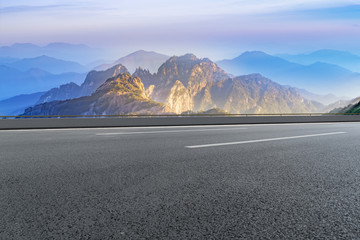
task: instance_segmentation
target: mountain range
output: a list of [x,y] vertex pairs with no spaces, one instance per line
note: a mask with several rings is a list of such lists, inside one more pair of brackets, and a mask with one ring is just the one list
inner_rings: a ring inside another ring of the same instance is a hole
[[293,55],[289,54],[282,54],[276,55],[286,60],[297,63],[305,65],[309,65],[318,62],[333,64],[343,67],[355,72],[360,72],[360,56],[344,51],[333,50],[329,49],[323,49],[307,54],[297,54]]
[[345,101],[349,99],[348,97],[343,97],[345,96],[340,97],[333,94],[325,94],[323,95],[310,92],[305,89],[296,88],[297,91],[305,98],[309,100],[318,102],[324,105],[330,105],[336,103],[336,102]]
[[16,69],[20,71],[27,71],[31,69],[41,69],[50,73],[54,74],[58,74],[70,72],[84,73],[92,70],[76,62],[71,61],[67,61],[46,56],[47,55],[43,55],[38,57],[32,58],[26,58],[2,64],[3,65]]
[[256,51],[252,52],[246,52],[239,56],[233,59],[219,61],[216,63],[226,71],[234,75],[240,75],[254,73],[259,73],[271,79],[275,79],[278,83],[304,89],[321,94],[326,94],[331,93],[342,96],[356,96],[360,90],[360,86],[357,84],[360,79],[360,74],[341,67],[337,65],[319,62],[316,62],[310,65],[303,65],[296,63],[290,62],[279,57],[272,56],[263,52]]
[[[329,93],[331,88],[343,93],[342,88],[357,95],[356,81],[359,74],[336,65],[320,62],[305,65],[289,61],[277,56],[272,56],[262,52],[246,52],[234,59],[219,61],[217,64],[206,58],[200,59],[192,54],[176,57],[172,57],[149,51],[140,50],[118,59],[110,64],[105,60],[95,61],[85,66],[73,61],[68,61],[44,55],[30,58],[18,58],[14,56],[0,57],[0,100],[19,94],[23,94],[5,102],[16,103],[13,108],[7,106],[6,111],[13,113],[21,111],[18,106],[24,107],[56,101],[64,101],[92,95],[108,79],[126,73],[133,73],[132,77],[140,78],[145,90],[145,94],[154,101],[164,104],[177,114],[189,112],[204,112],[215,108],[221,111],[235,113],[266,113],[265,108],[277,112],[292,112],[313,111],[322,112],[343,107],[350,103],[345,97],[339,97]],[[274,97],[267,102],[259,99],[272,97],[267,96],[271,89],[276,89],[271,95],[281,95],[286,89],[292,93],[287,96],[298,96],[294,98]],[[26,95],[38,91],[46,91],[39,97],[36,101]],[[248,99],[244,102],[234,103],[237,93]],[[91,67],[97,65],[96,70],[90,71],[86,76],[80,72],[87,72]],[[291,107],[287,107],[281,102],[297,102]],[[342,52],[326,50],[334,55]],[[250,92],[254,94],[258,91],[253,98],[249,98]],[[349,59],[353,55],[345,54],[345,58]],[[316,51],[313,55],[319,54],[324,51]],[[15,47],[27,47],[21,44]],[[0,108],[0,114],[5,111]],[[107,64],[96,65],[102,62]]]
[[24,94],[13,97],[0,101],[0,115],[5,116],[15,116],[23,113],[25,109],[32,106],[36,104],[38,100],[45,92],[37,92],[39,93],[28,94]]
[[86,64],[97,59],[106,57],[103,52],[99,49],[95,49],[87,46],[83,44],[72,44],[66,43],[57,42],[51,43],[45,46],[39,46],[34,44],[28,43],[17,43],[10,46],[6,46],[0,47],[0,58],[10,57],[15,58],[21,59],[26,58],[32,58],[44,55],[55,58],[78,62],[82,64]]
[[24,71],[17,70],[17,69],[2,65],[0,65],[0,99],[3,99],[15,96],[21,94],[30,94],[35,92],[46,91],[51,88],[58,86],[65,83],[72,82],[78,83],[83,81],[85,74],[81,73],[72,73],[52,74],[46,71],[40,69],[34,68]]
[[93,71],[88,74],[87,79],[82,85],[83,90],[90,86],[92,90],[83,91],[80,97],[67,100],[46,102],[27,109],[23,115],[38,115],[49,114],[53,115],[82,114],[106,114],[153,113],[151,114],[193,112],[204,111],[215,108],[219,108],[231,113],[269,113],[292,112],[313,112],[318,110],[317,104],[303,98],[295,89],[280,85],[258,74],[240,76],[233,78],[209,59],[200,59],[191,53],[180,57],[174,56],[169,59],[159,67],[158,72],[153,75],[150,71],[138,68],[131,77],[124,65],[118,65],[105,71]]

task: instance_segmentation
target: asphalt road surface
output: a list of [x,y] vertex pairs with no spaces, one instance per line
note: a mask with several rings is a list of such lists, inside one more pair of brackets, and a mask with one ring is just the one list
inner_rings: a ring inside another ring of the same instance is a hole
[[248,125],[216,126],[72,129],[54,130],[22,130],[0,131],[0,239],[249,239],[360,239],[360,123],[312,124]]

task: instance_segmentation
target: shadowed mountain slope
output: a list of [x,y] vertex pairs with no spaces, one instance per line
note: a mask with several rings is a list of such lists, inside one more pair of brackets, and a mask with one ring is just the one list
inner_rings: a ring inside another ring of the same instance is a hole
[[52,102],[50,101],[63,100],[77,98],[83,96],[88,96],[95,92],[97,88],[103,84],[108,78],[116,76],[122,73],[128,73],[128,70],[120,64],[103,71],[97,71],[93,70],[88,73],[83,83],[79,86],[73,83],[66,84],[59,87],[51,89],[42,96],[37,103]]

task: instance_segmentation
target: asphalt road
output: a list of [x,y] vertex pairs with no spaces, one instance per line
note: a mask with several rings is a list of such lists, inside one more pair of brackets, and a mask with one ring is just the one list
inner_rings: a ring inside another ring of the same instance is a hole
[[335,123],[331,124],[295,124],[173,127],[35,130],[0,131],[0,239],[249,239],[360,239],[360,123]]

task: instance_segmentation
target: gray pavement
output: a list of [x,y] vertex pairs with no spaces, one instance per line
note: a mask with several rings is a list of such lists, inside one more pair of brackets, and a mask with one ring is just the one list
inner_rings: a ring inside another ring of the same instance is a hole
[[295,124],[174,127],[116,128],[0,131],[0,239],[360,239],[360,123],[334,123],[330,124]]

